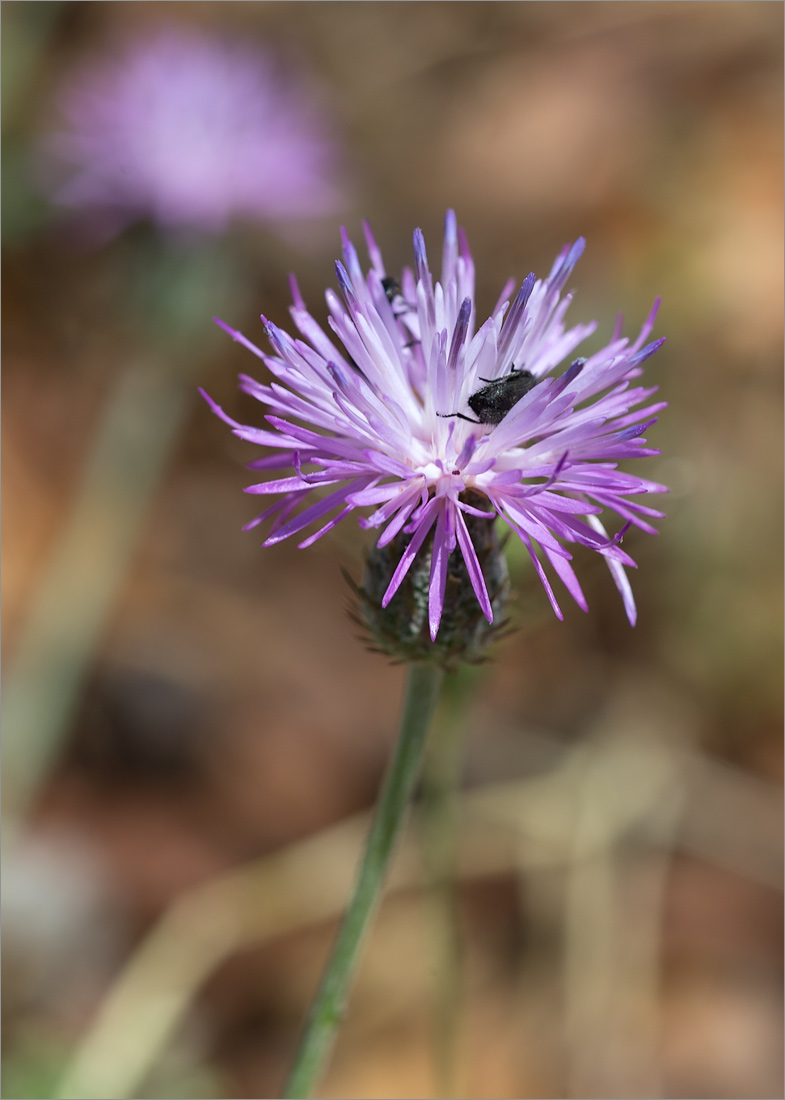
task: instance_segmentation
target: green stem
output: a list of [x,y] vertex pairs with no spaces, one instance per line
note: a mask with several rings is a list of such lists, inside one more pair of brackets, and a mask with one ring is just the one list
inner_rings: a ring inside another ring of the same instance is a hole
[[478,672],[465,666],[446,680],[439,721],[429,742],[423,773],[421,813],[421,841],[428,882],[428,904],[434,952],[434,981],[433,1014],[436,1094],[442,1097],[465,1095],[459,1084],[463,1066],[459,1065],[461,1049],[460,1033],[462,973],[458,902],[455,886],[457,874],[457,835],[460,779],[464,753],[468,702],[476,686]]
[[385,872],[419,773],[427,733],[436,704],[443,675],[439,669],[425,664],[413,664],[408,667],[404,708],[397,741],[381,790],[375,817],[368,840],[355,888],[318,992],[307,1021],[305,1031],[284,1096],[290,1100],[307,1098],[325,1066],[344,1014],[349,988],[358,960],[360,947],[380,898]]

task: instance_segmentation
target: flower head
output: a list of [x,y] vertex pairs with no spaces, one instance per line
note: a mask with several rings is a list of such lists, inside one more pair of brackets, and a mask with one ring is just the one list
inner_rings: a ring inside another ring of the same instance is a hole
[[67,207],[108,209],[123,224],[148,215],[164,227],[193,226],[208,231],[220,231],[232,216],[271,222],[330,212],[339,204],[334,172],[335,148],[326,135],[329,128],[308,89],[298,79],[283,77],[268,54],[251,45],[208,36],[196,31],[171,28],[136,38],[111,57],[105,57],[75,71],[61,89],[57,101],[66,126],[46,140],[45,155],[54,200]]
[[[335,264],[343,300],[328,289],[329,335],[307,311],[294,278],[292,318],[303,339],[294,339],[263,317],[274,355],[265,355],[237,331],[222,327],[263,360],[276,380],[268,386],[241,375],[241,388],[268,407],[268,428],[247,427],[232,420],[205,394],[215,412],[233,426],[235,434],[270,450],[249,468],[266,471],[290,468],[289,474],[250,486],[247,492],[279,498],[247,526],[271,521],[266,546],[313,529],[298,545],[309,546],[356,509],[372,509],[359,520],[363,527],[380,529],[378,548],[404,535],[405,546],[380,602],[389,605],[424,546],[430,554],[428,617],[431,640],[436,638],[443,612],[450,554],[461,554],[476,600],[490,623],[494,613],[467,519],[502,517],[523,541],[557,616],[563,617],[544,567],[549,565],[581,608],[588,606],[571,563],[570,545],[584,545],[603,556],[621,593],[630,623],[635,623],[635,605],[624,567],[635,564],[619,543],[630,524],[653,533],[649,520],[662,514],[632,498],[665,491],[664,487],[618,469],[619,460],[659,453],[646,447],[642,435],[664,403],[648,404],[656,389],[636,385],[643,363],[664,341],[645,342],[652,330],[658,301],[632,344],[622,336],[620,317],[607,345],[589,357],[571,359],[576,347],[595,330],[595,322],[565,329],[563,319],[572,296],[561,292],[585,246],[582,239],[563,249],[545,280],[528,275],[510,305],[514,283],[507,284],[491,316],[478,328],[475,320],[474,267],[465,237],[451,211],[447,213],[440,283],[433,280],[421,231],[414,232],[415,270],[405,269],[399,281],[389,277],[369,227],[364,228],[372,268],[364,275],[355,249],[344,232],[343,259]],[[614,511],[624,526],[611,537],[600,516]]]

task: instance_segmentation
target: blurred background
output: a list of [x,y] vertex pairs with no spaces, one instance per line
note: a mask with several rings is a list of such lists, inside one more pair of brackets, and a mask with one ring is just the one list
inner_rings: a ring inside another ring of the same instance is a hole
[[[438,729],[463,736],[455,888],[447,900],[427,885],[428,829],[416,814],[369,946],[322,1095],[334,1097],[771,1097],[782,1096],[782,565],[782,5],[768,2],[44,3],[3,2],[3,285],[4,963],[3,1096],[265,1097],[278,1095],[351,878],[363,824],[353,817],[372,805],[397,722],[404,672],[363,649],[347,616],[342,565],[359,578],[366,538],[350,521],[305,552],[241,531],[257,510],[243,490],[256,449],[235,439],[195,393],[200,384],[236,418],[261,425],[261,409],[235,389],[239,371],[264,378],[264,366],[211,323],[215,313],[263,346],[260,312],[289,329],[287,273],[295,270],[310,310],[322,321],[343,223],[360,246],[360,219],[369,219],[392,272],[409,262],[415,225],[438,257],[445,208],[455,207],[477,263],[479,314],[489,312],[508,276],[545,275],[564,241],[588,237],[568,320],[599,319],[598,347],[622,309],[634,335],[657,294],[664,300],[654,334],[669,341],[646,368],[670,406],[648,437],[663,455],[635,468],[670,487],[659,537],[629,534],[640,620],[631,630],[606,568],[587,553],[576,561],[591,613],[567,604],[560,624],[522,556],[510,547],[516,633],[494,649],[491,662],[452,681]],[[161,34],[185,43],[141,106],[124,107],[131,53]],[[185,126],[161,121],[158,147],[145,146],[174,84],[181,101],[216,113],[192,148]],[[213,170],[211,199],[184,194],[203,161]],[[252,54],[274,74],[261,90],[241,81]],[[257,94],[268,131],[243,117]],[[229,52],[211,85],[208,70],[218,49]],[[289,180],[295,138],[303,174]],[[265,170],[246,155],[262,143]],[[116,107],[95,109],[98,87]],[[197,77],[182,75],[193,48]]]

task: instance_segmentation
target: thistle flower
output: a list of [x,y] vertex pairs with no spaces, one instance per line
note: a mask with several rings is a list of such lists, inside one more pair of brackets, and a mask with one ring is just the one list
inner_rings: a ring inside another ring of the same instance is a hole
[[[218,322],[237,340],[262,359],[276,380],[269,386],[242,375],[239,387],[267,407],[268,428],[246,426],[232,420],[204,393],[205,398],[236,435],[271,451],[248,466],[260,472],[290,468],[288,475],[251,485],[246,492],[279,498],[246,526],[248,530],[270,520],[267,547],[319,525],[298,544],[308,547],[356,509],[373,509],[359,520],[361,527],[380,529],[377,546],[404,545],[380,602],[386,608],[420,555],[431,555],[426,606],[430,638],[436,639],[443,613],[450,555],[461,555],[478,605],[489,622],[493,620],[492,603],[467,520],[502,518],[524,543],[557,617],[563,617],[544,566],[549,564],[581,609],[588,609],[567,548],[578,543],[602,555],[621,594],[631,625],[637,616],[625,568],[635,564],[619,543],[630,524],[653,534],[649,519],[663,514],[631,498],[666,491],[664,487],[618,469],[619,460],[656,454],[642,436],[665,403],[647,403],[656,390],[635,384],[643,363],[664,341],[647,342],[660,301],[656,302],[634,343],[623,337],[620,317],[607,345],[587,358],[570,359],[577,346],[596,329],[595,321],[566,329],[562,320],[573,295],[561,293],[584,247],[583,239],[563,248],[546,279],[527,276],[510,306],[514,283],[509,281],[490,317],[477,329],[474,296],[474,267],[465,236],[451,211],[447,212],[440,282],[434,283],[420,229],[414,233],[414,271],[405,268],[399,282],[389,276],[368,225],[364,227],[371,267],[364,276],[355,248],[343,231],[343,261],[335,264],[343,299],[327,290],[330,335],[310,316],[293,277],[291,316],[303,339],[295,339],[262,317],[274,354],[267,356],[241,334]],[[606,511],[619,516],[624,526],[611,537],[601,518]]]
[[66,125],[43,144],[48,188],[57,203],[73,208],[103,208],[113,214],[120,226],[147,215],[164,227],[191,226],[210,232],[220,231],[232,216],[269,222],[327,213],[337,207],[339,198],[335,178],[335,148],[326,135],[329,128],[309,89],[293,77],[284,78],[269,55],[252,45],[207,36],[196,31],[170,28],[139,36],[111,57],[102,58],[75,71],[61,89],[56,101]]

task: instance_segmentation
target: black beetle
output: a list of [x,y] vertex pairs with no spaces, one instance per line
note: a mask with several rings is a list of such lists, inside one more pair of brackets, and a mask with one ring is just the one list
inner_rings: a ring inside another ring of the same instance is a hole
[[468,405],[477,417],[477,421],[459,412],[451,414],[437,414],[443,417],[453,416],[473,423],[497,426],[512,408],[537,383],[535,378],[528,370],[518,370],[513,366],[508,374],[496,380],[479,379],[487,383],[468,398]]
[[[519,400],[535,386],[538,380],[527,370],[518,370],[513,365],[507,375],[495,380],[479,379],[486,384],[468,398],[468,404],[472,411],[476,413],[478,419],[474,420],[462,413],[438,414],[443,417],[456,417],[475,423],[494,426],[499,424]],[[586,361],[584,357],[574,361],[562,377],[566,383],[569,373],[573,377],[580,373]]]

